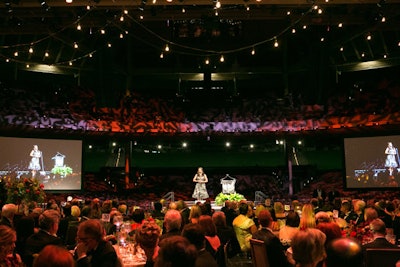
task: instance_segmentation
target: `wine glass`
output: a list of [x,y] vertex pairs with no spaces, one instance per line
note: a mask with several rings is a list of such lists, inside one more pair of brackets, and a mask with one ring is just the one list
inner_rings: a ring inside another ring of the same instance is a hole
[[114,215],[113,220],[113,222],[116,227],[116,231],[119,232],[120,228],[121,224],[122,226],[123,220],[123,216],[121,215]]

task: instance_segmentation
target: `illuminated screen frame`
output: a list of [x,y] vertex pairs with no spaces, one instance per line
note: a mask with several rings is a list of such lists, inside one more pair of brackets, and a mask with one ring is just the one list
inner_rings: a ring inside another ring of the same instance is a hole
[[[345,168],[344,183],[346,189],[396,189],[400,188],[400,160],[398,150],[400,147],[400,135],[395,135],[391,136],[356,137],[344,138],[343,146],[344,148],[344,164]],[[387,150],[389,141],[391,143],[396,152],[396,154]]]
[[[62,192],[81,191],[83,182],[82,168],[83,166],[83,141],[75,139],[60,139],[40,138],[10,137],[0,136],[0,145],[2,153],[0,153],[0,176],[4,177],[8,175],[16,176],[16,178],[29,177],[36,177],[44,186],[44,190],[51,192]],[[32,152],[35,145],[38,147],[39,152]]]

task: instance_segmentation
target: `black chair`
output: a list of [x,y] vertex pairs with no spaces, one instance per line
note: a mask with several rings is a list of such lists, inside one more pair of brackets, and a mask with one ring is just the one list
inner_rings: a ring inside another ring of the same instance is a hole
[[395,267],[396,263],[396,262],[400,260],[400,248],[368,248],[365,253],[365,267]]
[[250,239],[251,250],[253,265],[255,267],[269,267],[270,265],[268,259],[266,248],[264,241],[255,239]]

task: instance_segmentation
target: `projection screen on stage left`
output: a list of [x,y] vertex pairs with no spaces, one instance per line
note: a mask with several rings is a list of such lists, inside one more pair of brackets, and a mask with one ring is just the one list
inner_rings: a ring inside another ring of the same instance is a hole
[[[52,139],[31,138],[11,137],[0,137],[0,146],[1,150],[0,157],[0,176],[19,179],[24,178],[37,178],[44,186],[44,190],[58,191],[81,190],[82,182],[82,140]],[[37,145],[38,152],[33,148]]]

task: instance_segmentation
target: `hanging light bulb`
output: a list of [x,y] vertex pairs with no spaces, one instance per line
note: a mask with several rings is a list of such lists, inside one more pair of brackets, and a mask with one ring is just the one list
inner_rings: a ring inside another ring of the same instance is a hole
[[296,34],[296,29],[294,27],[292,30],[293,35],[295,32]]
[[251,55],[255,55],[255,52],[256,54],[254,47],[251,52]]
[[221,8],[221,2],[219,1],[218,0],[215,4],[215,8],[218,8],[216,9]]
[[224,62],[224,57],[225,56],[221,55],[220,60],[220,62]]
[[46,50],[45,55],[45,57],[49,57],[49,54]]
[[33,53],[33,48],[31,46],[29,49],[29,53],[33,54],[31,53]]
[[368,34],[366,38],[367,40],[371,40],[372,38],[371,34]]
[[278,48],[276,47],[279,47],[279,44],[277,40],[275,38],[274,47]]
[[122,23],[124,21],[124,17],[125,16],[121,15],[120,20]]
[[105,34],[105,30],[104,29],[100,29],[102,30],[100,31],[103,36]]
[[70,61],[69,64],[71,67],[73,65],[72,61]]
[[113,44],[109,43],[106,45],[110,48],[113,46],[111,45]]
[[121,40],[122,38],[123,40],[124,36],[121,32],[119,36]]
[[77,30],[80,31],[82,29],[80,24],[77,25]]
[[342,28],[343,27],[343,23],[341,21],[338,25],[339,28]]
[[185,13],[186,11],[184,7],[182,7],[182,13]]
[[165,49],[166,52],[169,52],[170,50],[168,44],[166,44]]
[[128,14],[128,10],[126,8],[124,11],[125,12],[123,13],[127,15]]
[[90,10],[91,8],[90,4],[89,6],[88,4],[86,7],[87,10]]
[[19,53],[18,55],[18,51],[15,51],[14,54],[15,57],[18,57]]
[[75,41],[74,43],[74,48],[77,49],[78,47],[78,45]]
[[208,65],[210,63],[208,57],[205,61],[205,64]]
[[160,55],[161,60],[162,59],[164,58],[164,54],[162,52]]

